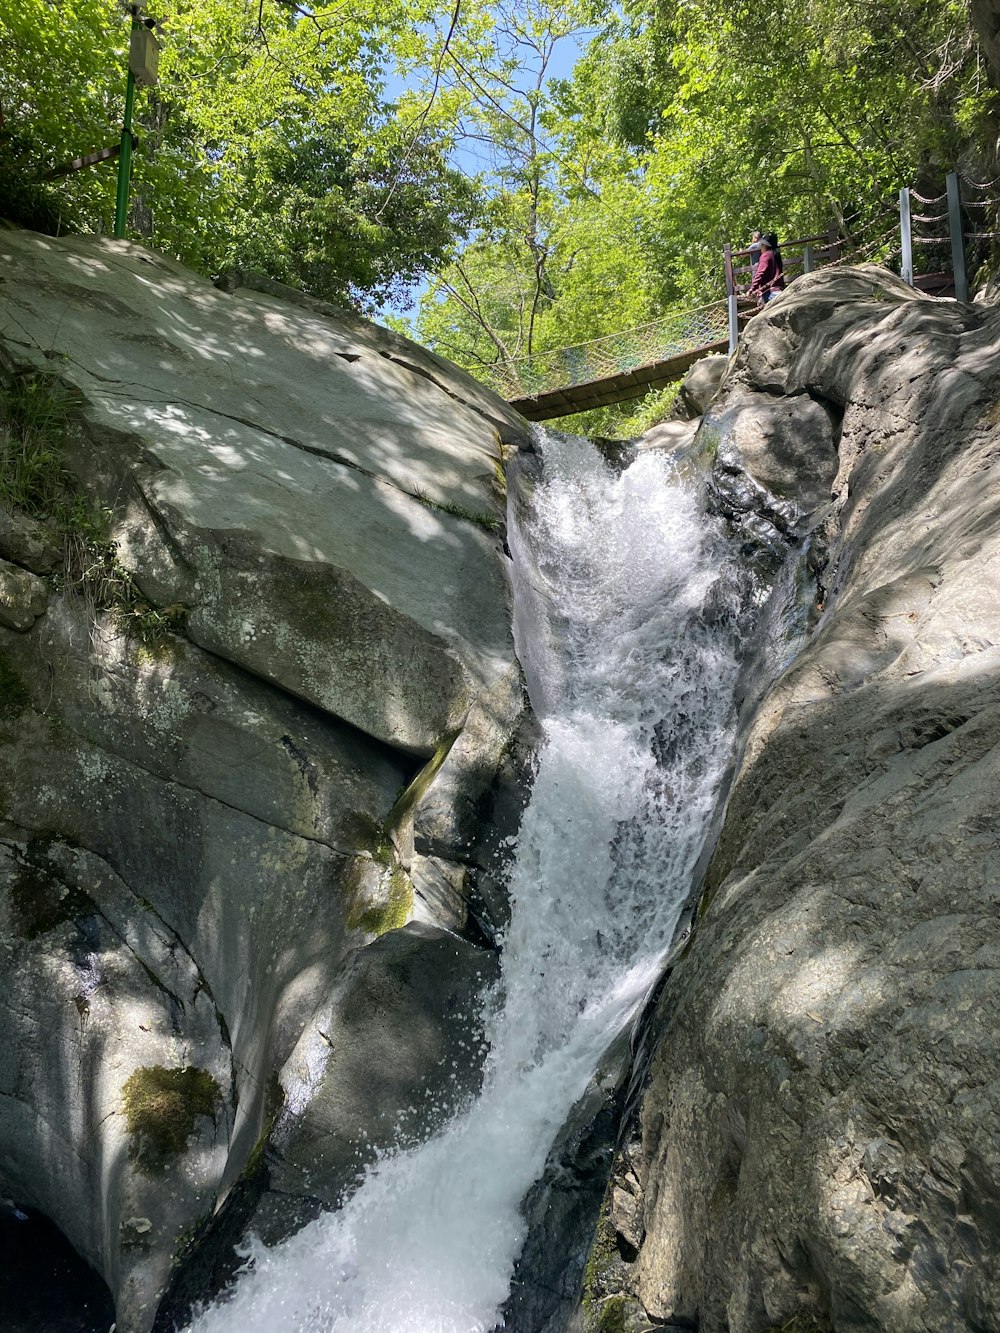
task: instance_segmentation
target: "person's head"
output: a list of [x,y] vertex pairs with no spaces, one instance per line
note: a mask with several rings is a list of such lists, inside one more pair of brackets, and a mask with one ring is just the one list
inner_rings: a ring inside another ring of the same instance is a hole
[[751,240],[753,244],[757,243],[761,240],[762,234],[759,229],[753,229]]
[[778,250],[778,238],[775,232],[768,232],[763,235],[762,240],[766,241],[769,247],[774,250]]
[[768,234],[761,234],[759,238],[758,243],[762,249],[766,249],[769,250],[774,248]]

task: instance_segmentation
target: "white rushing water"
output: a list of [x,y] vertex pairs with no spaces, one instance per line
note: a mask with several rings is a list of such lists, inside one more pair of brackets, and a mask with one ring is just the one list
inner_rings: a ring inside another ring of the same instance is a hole
[[545,735],[533,791],[516,843],[510,885],[513,915],[503,943],[503,993],[486,1018],[488,1049],[482,1093],[430,1142],[380,1159],[348,1202],[273,1249],[257,1247],[231,1298],[198,1317],[195,1333],[484,1333],[496,1326],[526,1229],[518,1205],[543,1169],[552,1142],[607,1048],[641,1003],[668,947],[705,834],[730,742],[730,703],[736,668],[727,553],[693,488],[679,479],[666,457],[646,453],[619,477],[584,442],[548,440],[545,445],[546,480],[537,493],[529,532],[511,530],[518,649]]

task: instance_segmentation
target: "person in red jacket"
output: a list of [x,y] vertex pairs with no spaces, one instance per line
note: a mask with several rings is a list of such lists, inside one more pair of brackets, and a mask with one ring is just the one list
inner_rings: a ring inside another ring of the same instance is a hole
[[762,305],[773,299],[784,289],[784,278],[782,268],[776,256],[776,248],[770,234],[766,233],[760,237],[761,256],[754,273],[752,282],[747,292],[749,296],[758,296],[758,304]]

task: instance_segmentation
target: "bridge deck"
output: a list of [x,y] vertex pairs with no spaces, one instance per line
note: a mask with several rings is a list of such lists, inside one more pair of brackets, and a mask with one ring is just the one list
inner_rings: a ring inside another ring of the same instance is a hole
[[549,420],[638,398],[652,390],[663,387],[681,378],[695,361],[708,354],[728,351],[728,339],[722,339],[653,363],[584,383],[542,391],[534,395],[510,400],[510,405],[529,420],[538,421]]

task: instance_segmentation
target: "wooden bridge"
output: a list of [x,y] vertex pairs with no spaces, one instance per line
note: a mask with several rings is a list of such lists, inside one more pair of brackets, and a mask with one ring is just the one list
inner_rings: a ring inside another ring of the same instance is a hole
[[[732,351],[741,329],[756,311],[756,303],[740,298],[739,291],[750,284],[752,273],[750,249],[735,249],[726,244],[723,257],[727,299],[671,315],[630,330],[569,347],[502,362],[489,368],[488,384],[529,420],[547,420],[634,399],[681,379],[695,361],[710,353]],[[821,265],[840,262],[842,247],[835,234],[794,239],[782,245],[787,280]]]
[[710,352],[725,351],[730,347],[727,302],[718,303],[672,314],[653,323],[585,343],[493,365],[489,373],[489,385],[529,420],[548,420],[633,399],[680,379],[696,360]]

